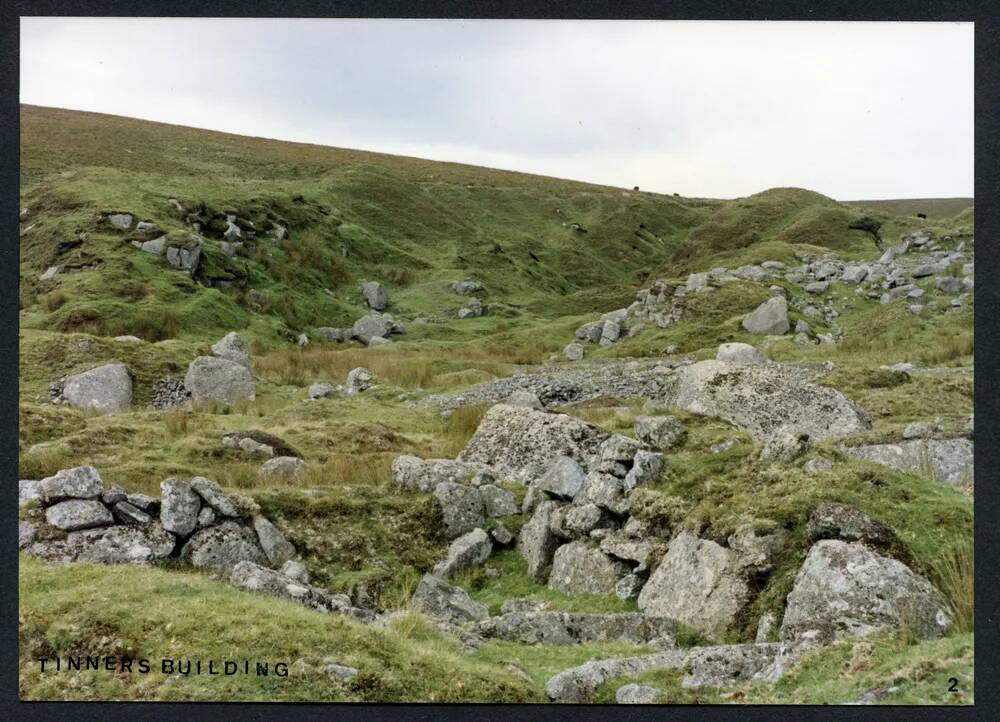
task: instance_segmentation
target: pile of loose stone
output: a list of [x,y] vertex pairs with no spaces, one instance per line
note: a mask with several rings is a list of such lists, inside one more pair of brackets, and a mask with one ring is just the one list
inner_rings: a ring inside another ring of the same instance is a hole
[[[868,262],[847,262],[832,252],[818,256],[806,253],[796,254],[801,263],[794,267],[775,260],[731,269],[721,267],[689,275],[685,282],[673,284],[661,281],[637,292],[636,299],[630,306],[603,314],[597,321],[586,323],[576,330],[576,340],[565,347],[564,356],[576,362],[584,357],[587,342],[606,346],[641,332],[648,322],[662,329],[673,325],[683,317],[684,307],[678,300],[689,294],[708,293],[729,282],[743,281],[769,285],[773,297],[744,319],[742,327],[751,333],[781,335],[793,330],[799,344],[836,343],[841,337],[836,320],[845,298],[827,294],[839,284],[841,289],[853,288],[854,294],[886,304],[902,298],[912,314],[941,310],[936,300],[924,301],[925,293],[915,282],[936,275],[934,288],[942,293],[955,296],[944,310],[954,310],[963,306],[974,285],[974,263],[963,241],[949,250],[954,241],[949,236],[937,241],[928,233],[914,233],[884,251],[878,259]],[[807,319],[814,319],[834,329],[832,333],[814,333]],[[788,313],[789,305],[805,316],[792,327]],[[800,286],[802,293],[791,296],[785,286],[775,285],[780,281]],[[946,275],[960,263],[962,277]]]
[[66,469],[42,480],[20,480],[21,520],[19,524],[19,550],[51,563],[152,564],[175,556],[196,567],[214,570],[227,578],[235,587],[286,598],[312,609],[349,614],[362,619],[373,619],[372,612],[355,608],[346,595],[333,594],[310,585],[304,564],[296,560],[296,549],[272,523],[242,499],[230,497],[214,482],[199,476],[188,482],[171,478],[160,483],[160,498],[126,491],[116,484],[106,488],[96,469],[88,466]]
[[183,380],[169,376],[156,381],[151,392],[150,405],[154,410],[163,410],[188,404],[191,400],[191,394],[184,385]]

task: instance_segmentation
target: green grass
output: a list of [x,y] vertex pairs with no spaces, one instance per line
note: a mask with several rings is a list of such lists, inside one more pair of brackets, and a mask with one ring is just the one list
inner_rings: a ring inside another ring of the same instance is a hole
[[[240,591],[196,573],[140,567],[48,566],[25,556],[20,559],[20,693],[22,699],[62,700],[255,701],[429,702],[488,701],[522,702],[541,701],[540,689],[505,668],[468,656],[418,618],[405,618],[385,630],[340,617],[307,610],[293,603]],[[154,671],[147,675],[112,674],[104,671],[72,673],[73,684],[66,685],[67,674],[42,673],[36,659],[58,655],[85,655],[89,653],[149,658]],[[164,675],[158,669],[162,658],[268,661],[288,664],[287,677]],[[338,684],[321,671],[324,658],[360,669],[354,683]]]
[[[881,222],[885,242],[922,229],[970,243],[972,209],[941,202],[924,222],[897,203],[843,204],[811,191],[782,187],[730,202],[665,196],[454,164],[243,137],[115,117],[22,106],[21,203],[34,227],[21,238],[19,478],[42,478],[63,468],[92,463],[108,483],[155,495],[163,478],[205,475],[264,510],[303,553],[315,582],[340,593],[362,586],[387,609],[404,605],[421,576],[447,553],[430,496],[398,489],[390,479],[395,456],[455,457],[475,431],[486,407],[461,407],[443,421],[437,408],[412,403],[431,393],[454,392],[560,357],[578,325],[633,302],[636,290],[657,279],[680,281],[691,272],[776,260],[798,266],[797,254],[835,251],[843,258],[872,258],[877,252],[869,235],[846,226],[864,213]],[[340,688],[311,671],[288,683],[87,676],[76,687],[22,668],[22,694],[35,698],[544,701],[542,685],[552,674],[592,657],[640,654],[644,648],[614,643],[538,649],[495,641],[466,656],[412,614],[385,633],[240,592],[185,569],[52,568],[21,560],[23,649],[105,647],[162,655],[179,646],[187,655],[282,653],[294,659],[341,655],[365,673],[356,685]],[[877,642],[864,665],[840,678],[843,661],[861,653],[836,647],[776,687],[752,686],[722,693],[671,691],[677,701],[840,701],[903,673],[901,700],[945,700],[935,685],[940,674],[958,677],[971,700],[971,499],[967,493],[846,457],[830,442],[811,451],[836,461],[832,471],[809,474],[795,464],[761,463],[753,440],[720,421],[678,412],[688,430],[657,483],[635,492],[633,512],[723,543],[741,525],[784,532],[787,545],[746,611],[724,637],[747,642],[765,610],[779,613],[808,545],[804,529],[810,510],[822,500],[850,503],[893,527],[900,541],[891,552],[934,581],[948,597],[958,622],[956,637],[913,646]],[[754,343],[780,362],[834,365],[816,381],[840,390],[872,414],[873,427],[845,443],[898,441],[907,422],[936,418],[949,435],[962,433],[973,404],[973,307],[914,316],[900,300],[886,306],[835,285],[843,341],[835,346],[798,346],[789,338],[760,338],[744,332],[739,320],[770,294],[763,285],[736,282],[679,299],[685,315],[667,330],[647,322],[643,331],[608,348],[587,346],[587,360],[660,356],[668,345],[703,360],[728,340]],[[283,242],[261,239],[231,259],[209,237],[201,271],[192,278],[128,244],[132,237],[100,222],[101,213],[126,210],[179,238],[189,229],[166,199],[173,196],[208,220],[215,212],[235,213],[263,230],[277,222],[291,229]],[[251,342],[257,398],[250,403],[158,412],[145,409],[155,382],[165,376],[183,377],[189,362],[232,329]],[[545,600],[553,610],[634,611],[635,603],[600,597],[563,595],[530,580],[519,552],[506,549],[479,567],[454,579],[495,614],[507,598]],[[124,414],[102,416],[48,403],[48,382],[112,361],[124,361],[135,375],[134,406]],[[319,341],[299,350],[294,337],[319,325],[347,326],[364,313],[357,286],[375,278],[388,285],[391,312],[408,323],[406,334],[377,350]],[[255,430],[272,434],[300,453],[309,468],[301,482],[267,483],[256,474],[263,459],[220,445],[224,433]],[[643,400],[604,398],[559,409],[616,433],[630,434]],[[377,386],[350,399],[307,400],[306,387],[315,382],[341,383],[357,365],[373,370]],[[471,276],[485,283],[488,315],[459,321],[455,313],[468,300],[447,290],[448,282]],[[904,361],[947,369],[904,379],[878,367]],[[950,298],[922,280],[928,298],[947,308]],[[50,282],[37,278],[51,264],[64,267]],[[516,515],[503,521],[515,534],[527,519]],[[737,444],[713,455],[709,447],[732,437]],[[410,324],[417,315],[443,318],[447,323]],[[138,335],[141,343],[116,342],[119,334]],[[235,282],[231,289],[207,286],[219,279]],[[809,318],[816,332],[836,330]]]
[[487,564],[499,572],[499,576],[492,578],[487,575],[483,566],[457,574],[454,582],[466,589],[474,600],[486,605],[492,615],[499,614],[502,603],[508,599],[525,598],[546,602],[548,609],[555,611],[602,613],[638,611],[634,600],[622,601],[615,597],[583,594],[577,595],[566,595],[534,582],[528,576],[526,562],[517,550],[506,550],[492,555]]

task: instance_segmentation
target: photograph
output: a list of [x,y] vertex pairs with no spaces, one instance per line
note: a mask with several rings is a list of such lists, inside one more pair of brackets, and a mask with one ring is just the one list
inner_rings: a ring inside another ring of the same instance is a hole
[[11,107],[19,216],[9,344],[15,332],[18,465],[16,592],[16,694],[25,709],[47,702],[312,703],[444,705],[791,705],[974,706],[975,22],[70,16],[15,17]]

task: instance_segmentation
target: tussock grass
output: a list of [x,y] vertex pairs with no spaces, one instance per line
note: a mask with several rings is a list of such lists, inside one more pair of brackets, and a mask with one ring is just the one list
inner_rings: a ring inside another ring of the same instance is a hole
[[445,423],[443,436],[442,449],[445,455],[451,457],[457,456],[471,438],[489,407],[485,405],[469,405],[455,408]]
[[953,631],[960,633],[969,633],[974,631],[975,582],[974,551],[971,537],[958,537],[938,559],[931,570],[931,577],[948,601],[954,626]]
[[482,380],[512,374],[512,364],[522,362],[525,357],[537,361],[537,355],[525,350],[505,354],[482,350],[455,348],[440,349],[436,353],[429,349],[396,351],[383,348],[369,349],[354,348],[341,350],[317,347],[301,349],[273,351],[253,360],[255,372],[265,379],[275,384],[305,386],[318,381],[342,382],[351,370],[358,367],[366,367],[374,373],[378,381],[409,389],[449,388],[463,385],[471,379]]
[[79,465],[79,456],[75,451],[63,443],[54,442],[35,447],[19,455],[19,477],[23,479],[40,479],[53,475],[62,469]]

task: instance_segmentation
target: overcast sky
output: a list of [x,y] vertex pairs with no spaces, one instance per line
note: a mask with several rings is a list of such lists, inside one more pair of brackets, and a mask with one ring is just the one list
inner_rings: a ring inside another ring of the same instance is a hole
[[738,197],[776,186],[803,186],[842,199],[973,196],[973,25],[948,23],[814,23],[519,21],[434,21],[24,18],[21,22],[21,102],[96,111],[245,134],[448,160],[690,196]]

